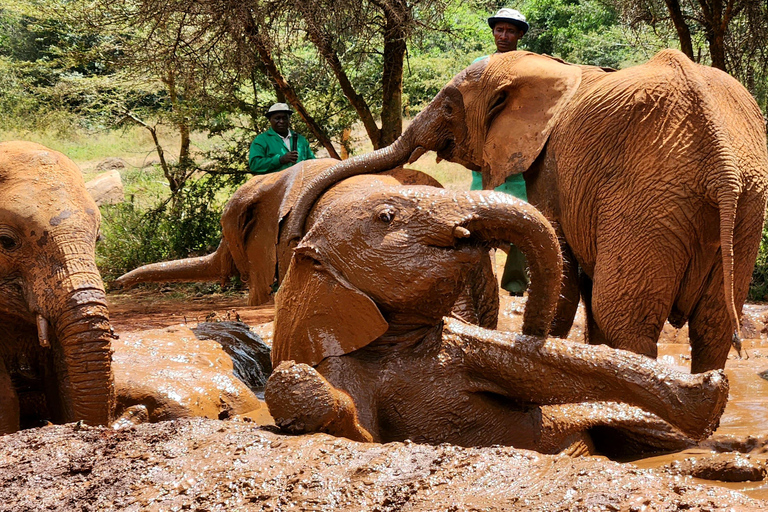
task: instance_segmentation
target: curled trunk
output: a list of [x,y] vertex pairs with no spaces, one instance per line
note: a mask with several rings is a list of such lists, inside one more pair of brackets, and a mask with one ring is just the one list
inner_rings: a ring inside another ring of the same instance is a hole
[[507,242],[514,244],[525,254],[531,275],[523,326],[523,335],[547,336],[555,311],[559,295],[562,272],[562,256],[555,231],[545,217],[534,207],[525,202],[503,193],[477,191],[466,193],[472,218],[464,226],[474,235],[484,239],[495,245]]

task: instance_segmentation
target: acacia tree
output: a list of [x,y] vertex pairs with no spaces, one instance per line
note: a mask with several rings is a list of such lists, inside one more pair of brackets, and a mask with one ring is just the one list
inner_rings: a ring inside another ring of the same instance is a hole
[[709,60],[712,66],[726,71],[739,73],[743,68],[743,58],[745,53],[751,61],[758,59],[758,66],[765,67],[765,38],[768,25],[768,4],[760,0],[614,0],[614,4],[621,10],[632,25],[647,24],[655,27],[662,24],[670,24],[676,33],[680,44],[680,48],[688,57],[697,62],[702,60],[701,54],[695,50],[699,39],[706,42]]

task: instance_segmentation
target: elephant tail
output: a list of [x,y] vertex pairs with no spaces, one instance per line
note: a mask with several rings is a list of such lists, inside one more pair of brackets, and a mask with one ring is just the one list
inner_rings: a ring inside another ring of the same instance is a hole
[[152,282],[202,282],[219,281],[223,286],[228,282],[229,278],[237,274],[235,265],[226,242],[223,239],[215,252],[205,256],[148,264],[133,270],[121,276],[114,283],[123,288],[129,288],[141,283]]
[[730,186],[727,191],[719,195],[720,233],[720,239],[722,262],[725,302],[728,316],[733,327],[734,336],[733,341],[734,347],[741,354],[741,336],[738,311],[737,312],[734,290],[734,253],[733,248],[735,223],[739,194],[738,189]]

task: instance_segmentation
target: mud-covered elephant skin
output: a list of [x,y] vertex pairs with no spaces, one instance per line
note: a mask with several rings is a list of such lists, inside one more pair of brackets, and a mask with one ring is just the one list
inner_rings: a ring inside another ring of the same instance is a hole
[[[656,342],[666,319],[678,327],[688,321],[694,373],[724,366],[732,340],[739,330],[739,321],[761,237],[768,180],[765,125],[758,106],[747,90],[725,72],[693,63],[677,50],[664,50],[647,63],[619,71],[571,65],[549,57],[523,52],[495,54],[472,65],[456,76],[417,117],[399,139],[389,147],[342,162],[314,179],[307,187],[317,193],[341,179],[363,172],[368,173],[412,161],[427,150],[435,150],[438,156],[482,172],[485,189],[500,185],[509,175],[525,173],[529,200],[551,220],[563,244],[564,270],[562,296],[551,334],[564,337],[570,329],[581,292],[587,308],[587,340],[656,357]],[[314,201],[309,194],[293,207],[302,212]],[[301,226],[291,225],[285,235],[298,241]],[[578,267],[584,270],[579,284]]]
[[[249,305],[259,305],[267,302],[285,275],[292,253],[293,245],[279,244],[280,225],[285,223],[290,216],[294,202],[306,193],[306,184],[319,174],[339,162],[334,159],[317,159],[301,162],[281,172],[253,178],[237,190],[225,207],[221,220],[223,238],[216,252],[206,256],[145,265],[118,278],[116,284],[126,287],[145,282],[200,281],[228,281],[231,276],[239,275],[249,286]],[[498,285],[494,276],[490,257],[485,257],[468,282],[465,293],[460,296],[455,308],[458,315],[469,322],[492,328],[496,326],[498,306]],[[438,182],[424,173],[403,167],[395,167],[380,174],[359,176],[338,183],[314,201],[311,211],[306,212],[301,225],[311,226],[317,214],[336,199],[355,190],[400,185],[426,185],[440,187]]]
[[14,141],[0,143],[0,293],[0,324],[3,336],[0,342],[0,435],[47,421],[60,422],[83,421],[92,425],[109,423],[114,406],[113,374],[111,369],[110,326],[102,280],[96,267],[94,253],[100,220],[98,208],[88,194],[79,170],[73,162],[60,153],[34,143]]
[[[603,425],[632,428],[644,423],[626,404],[638,406],[666,420],[694,439],[708,435],[716,425],[727,401],[728,385],[722,369],[696,375],[676,373],[646,357],[626,351],[546,338],[557,302],[561,275],[560,248],[553,228],[535,208],[506,194],[485,191],[458,193],[427,187],[400,187],[361,191],[337,199],[321,215],[297,247],[277,298],[272,360],[275,367],[264,395],[275,423],[290,432],[325,432],[358,440],[384,442],[407,439],[430,443],[446,442],[468,446],[502,444],[551,452],[560,450],[590,426]],[[510,242],[521,248],[530,264],[531,282],[521,335],[484,329],[447,316],[464,286],[464,280],[491,246]],[[586,401],[619,401],[600,410]]]

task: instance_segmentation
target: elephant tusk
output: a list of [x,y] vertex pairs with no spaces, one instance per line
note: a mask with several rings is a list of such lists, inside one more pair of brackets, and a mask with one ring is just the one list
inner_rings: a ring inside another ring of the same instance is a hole
[[468,238],[472,235],[471,234],[469,230],[461,226],[458,226],[454,227],[453,232],[454,237],[459,238]]
[[38,314],[36,318],[37,322],[38,335],[40,346],[47,348],[50,347],[49,334],[49,324],[48,320],[44,317],[42,315]]
[[412,163],[419,159],[421,156],[427,152],[427,149],[421,146],[418,146],[412,153],[408,159],[408,163]]

